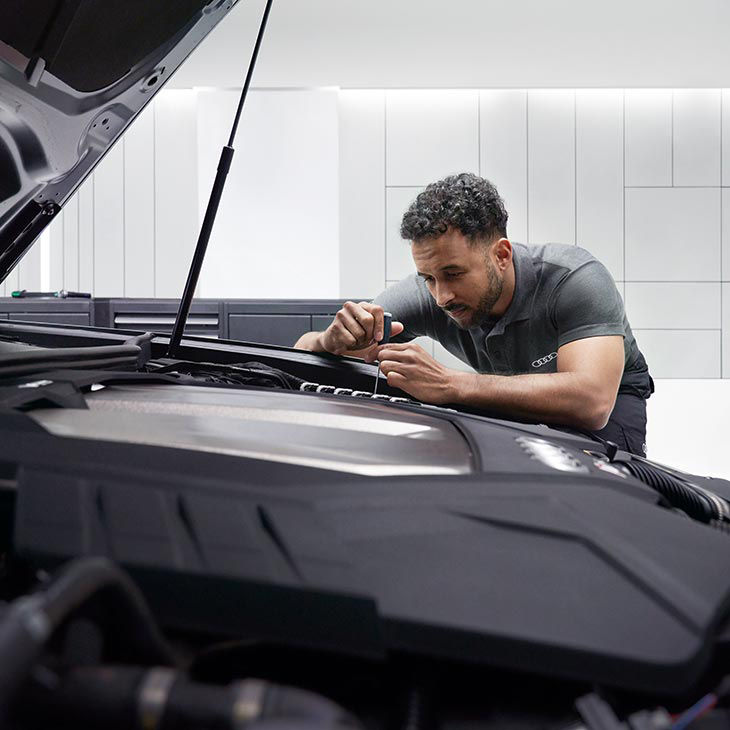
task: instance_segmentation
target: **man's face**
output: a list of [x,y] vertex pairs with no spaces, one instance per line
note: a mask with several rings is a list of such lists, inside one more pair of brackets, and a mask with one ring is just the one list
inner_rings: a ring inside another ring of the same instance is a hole
[[477,326],[487,318],[503,291],[504,275],[494,264],[491,245],[478,243],[473,245],[460,231],[451,229],[438,238],[426,239],[412,243],[412,254],[418,274],[423,278],[435,302],[462,330]]

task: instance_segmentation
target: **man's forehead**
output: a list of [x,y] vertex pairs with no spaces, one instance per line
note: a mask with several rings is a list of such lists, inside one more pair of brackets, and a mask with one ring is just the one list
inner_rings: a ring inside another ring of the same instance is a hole
[[451,269],[462,268],[469,265],[469,261],[474,257],[475,252],[473,247],[468,245],[460,245],[460,243],[446,237],[435,239],[429,239],[411,243],[411,250],[412,256],[418,270],[424,272],[445,271]]
[[433,273],[434,270],[441,272],[457,271],[463,269],[463,265],[455,263],[434,267],[429,267],[426,263],[422,266],[417,266],[417,273],[421,276]]

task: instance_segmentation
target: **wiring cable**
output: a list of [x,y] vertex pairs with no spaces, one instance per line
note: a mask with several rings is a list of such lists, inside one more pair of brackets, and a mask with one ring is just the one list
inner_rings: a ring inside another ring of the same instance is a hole
[[716,705],[718,701],[717,695],[713,693],[708,693],[689,708],[680,714],[674,721],[670,730],[684,730],[693,722],[712,710]]

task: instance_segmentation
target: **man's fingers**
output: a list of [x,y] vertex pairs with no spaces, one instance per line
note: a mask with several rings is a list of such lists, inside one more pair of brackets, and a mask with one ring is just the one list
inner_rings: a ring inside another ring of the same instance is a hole
[[342,354],[345,350],[354,349],[357,344],[357,339],[342,323],[336,322],[333,326],[337,344],[336,348],[340,352],[335,352],[332,354]]
[[410,364],[394,360],[380,360],[380,367],[382,373],[387,375],[392,372],[397,372],[406,377],[411,370],[412,366]]
[[420,346],[409,343],[389,343],[377,347],[375,354],[376,359],[382,360],[391,359],[401,361],[408,361],[415,357],[417,353],[424,352]]
[[391,325],[391,338],[403,332],[404,328],[403,324],[399,322],[393,321]]
[[363,301],[358,306],[372,317],[373,327],[370,332],[371,338],[377,341],[381,340],[383,336],[384,322],[384,311],[382,306]]
[[345,307],[338,312],[336,316],[336,321],[347,331],[352,334],[356,342],[364,343],[370,339],[367,339],[367,332],[365,328],[352,313],[349,309]]
[[398,388],[402,390],[406,390],[407,378],[399,372],[395,371],[392,371],[387,374],[386,379],[389,386]]

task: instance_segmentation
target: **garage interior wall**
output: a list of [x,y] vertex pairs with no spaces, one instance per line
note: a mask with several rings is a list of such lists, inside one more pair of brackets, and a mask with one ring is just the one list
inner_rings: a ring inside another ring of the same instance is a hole
[[[696,472],[730,475],[722,460],[730,398],[730,91],[714,90],[415,90],[253,89],[238,139],[235,162],[201,279],[199,296],[267,298],[370,298],[412,270],[409,247],[397,234],[402,212],[428,182],[458,171],[473,171],[491,179],[504,196],[510,216],[508,233],[515,240],[530,243],[551,241],[582,245],[605,262],[624,298],[630,322],[657,382],[657,393],[649,400],[649,456]],[[179,297],[217,162],[238,93],[235,89],[172,89],[161,92],[83,186],[3,288],[83,289],[97,296]],[[420,344],[448,366],[466,367],[425,337]]]

